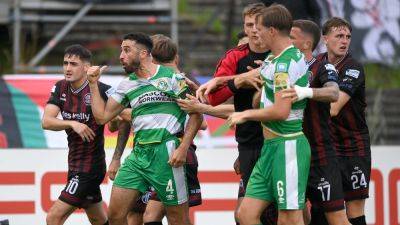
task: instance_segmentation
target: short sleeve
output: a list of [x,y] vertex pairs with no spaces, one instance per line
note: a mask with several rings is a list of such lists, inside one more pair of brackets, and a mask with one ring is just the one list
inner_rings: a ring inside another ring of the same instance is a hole
[[53,86],[51,90],[51,94],[47,102],[47,104],[52,104],[57,106],[61,108],[60,91],[61,82],[59,81]]
[[113,92],[110,96],[116,101],[120,104],[126,107],[129,105],[129,100],[126,94],[129,88],[129,78],[126,78],[120,82],[118,86]]
[[364,71],[361,65],[357,64],[353,64],[353,65],[346,66],[342,69],[341,74],[339,81],[339,86],[340,90],[346,93],[350,96],[351,96],[357,91],[360,86],[363,86],[365,79]]
[[333,82],[338,83],[338,76],[337,72],[335,68],[332,64],[328,63],[324,63],[326,64],[321,65],[318,72],[318,78],[321,84],[323,85],[328,82]]
[[106,101],[107,101],[110,96],[115,92],[115,88],[114,88],[109,85],[103,83],[99,83],[99,88],[101,96],[105,102]]

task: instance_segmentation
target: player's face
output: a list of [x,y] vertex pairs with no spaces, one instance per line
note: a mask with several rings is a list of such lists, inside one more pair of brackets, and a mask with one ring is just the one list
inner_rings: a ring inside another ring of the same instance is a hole
[[325,40],[328,51],[330,53],[336,56],[344,56],[348,51],[351,40],[351,34],[350,30],[346,27],[342,26],[344,27],[333,27],[328,34],[324,36],[324,40]]
[[290,34],[290,37],[292,42],[295,47],[302,51],[305,49],[306,45],[306,39],[304,34],[301,30],[300,28],[296,27],[292,27]]
[[257,44],[260,41],[257,33],[256,24],[256,15],[249,15],[244,17],[244,31],[246,34],[250,42]]
[[140,64],[140,49],[136,45],[135,41],[129,40],[124,40],[121,45],[120,61],[126,73],[130,73],[134,72],[139,68]]
[[78,57],[80,56],[72,55],[65,55],[63,61],[63,71],[65,79],[70,82],[74,82],[79,81],[85,78],[87,70],[89,66],[89,63],[83,61]]
[[262,25],[261,19],[260,19],[256,21],[256,25],[257,35],[259,38],[261,44],[268,49],[272,49],[270,48],[271,36],[272,38],[270,30],[272,28],[267,28]]

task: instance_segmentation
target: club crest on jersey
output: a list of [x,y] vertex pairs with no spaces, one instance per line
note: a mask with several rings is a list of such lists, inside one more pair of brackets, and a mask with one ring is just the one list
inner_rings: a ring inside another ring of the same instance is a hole
[[168,85],[167,81],[166,81],[162,79],[158,81],[157,80],[156,87],[160,90],[164,91],[168,90]]
[[66,101],[66,94],[64,93],[63,92],[60,98],[61,101]]
[[84,101],[86,105],[90,105],[91,101],[91,95],[92,94],[88,93],[84,96]]
[[357,79],[359,77],[360,71],[358,70],[352,69],[348,69],[347,71],[346,69],[345,75],[352,77]]
[[287,70],[287,64],[283,63],[279,63],[278,62],[276,71],[277,73],[282,72],[286,72]]

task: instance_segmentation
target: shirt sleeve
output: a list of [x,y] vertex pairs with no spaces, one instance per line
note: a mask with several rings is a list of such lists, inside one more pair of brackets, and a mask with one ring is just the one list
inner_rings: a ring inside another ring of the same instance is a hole
[[344,67],[341,72],[341,75],[339,81],[339,86],[340,90],[346,93],[350,96],[353,96],[356,91],[365,84],[365,78],[364,71],[361,65],[359,64],[353,64]]
[[328,63],[324,63],[326,64],[321,65],[318,72],[318,78],[321,84],[323,85],[328,82],[333,82],[338,83],[338,76],[337,72],[335,68],[332,64]]
[[115,92],[115,89],[109,85],[103,83],[99,83],[99,86],[100,94],[104,101],[107,101],[110,96]]
[[[236,74],[237,62],[237,60],[235,56],[233,51],[226,53],[225,58],[221,59],[218,65],[214,74],[214,77],[216,77],[231,76]],[[226,85],[213,92],[208,95],[209,103],[214,106],[218,105],[224,102],[234,95],[235,91],[238,89],[232,88],[232,85]]]
[[127,77],[126,79],[122,80],[119,84],[115,91],[111,94],[111,97],[120,104],[126,107],[129,105],[129,100],[126,94],[127,91],[129,86],[128,87],[128,83],[129,81]]
[[51,94],[48,101],[47,100],[47,104],[52,104],[58,106],[60,108],[61,108],[60,91],[61,82],[57,82],[52,88],[51,90]]

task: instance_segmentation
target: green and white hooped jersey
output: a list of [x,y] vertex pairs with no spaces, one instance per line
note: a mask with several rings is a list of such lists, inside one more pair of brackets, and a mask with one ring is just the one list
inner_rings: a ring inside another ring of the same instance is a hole
[[189,90],[183,75],[175,73],[171,68],[159,65],[156,74],[147,79],[138,78],[133,72],[129,77],[120,82],[116,91],[112,96],[115,100],[126,107],[129,105],[132,109],[132,127],[135,134],[135,143],[143,144],[156,143],[160,142],[171,136],[183,131],[186,115],[186,113],[176,104],[175,99],[184,97]]
[[[266,58],[261,69],[261,75],[264,81],[264,84],[261,97],[260,108],[266,108],[274,104],[274,93],[284,89],[290,88],[290,86],[297,85],[303,87],[308,87],[308,65],[307,65],[303,54],[296,48],[291,45],[283,51],[280,55],[276,56],[271,55]],[[262,125],[272,132],[280,136],[289,137],[298,135],[302,133],[302,126],[303,112],[306,106],[306,99],[299,101],[292,104],[289,116],[285,121],[273,121],[263,122]]]

